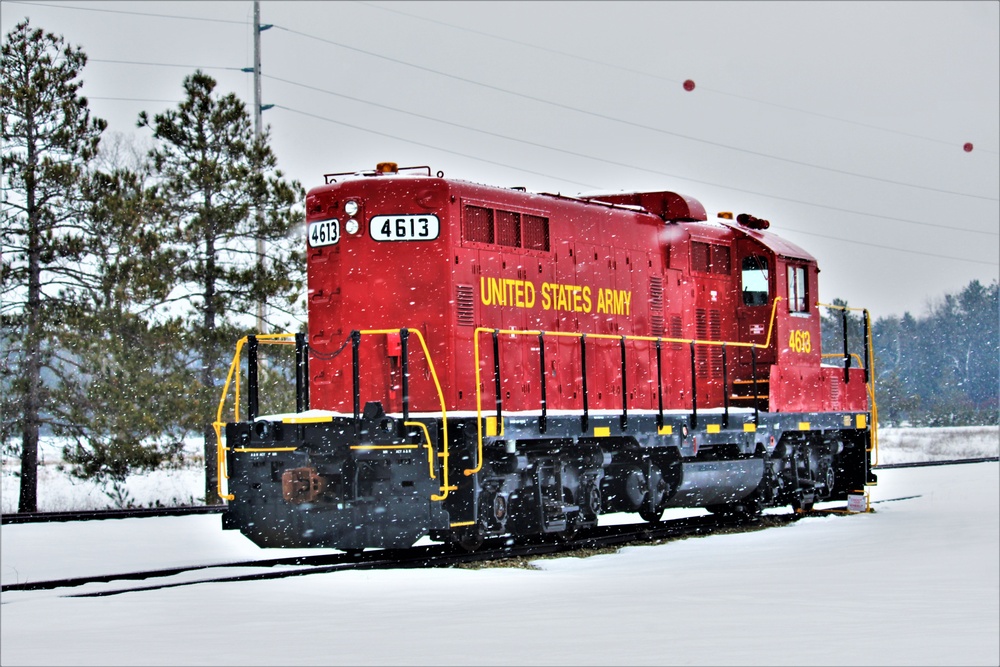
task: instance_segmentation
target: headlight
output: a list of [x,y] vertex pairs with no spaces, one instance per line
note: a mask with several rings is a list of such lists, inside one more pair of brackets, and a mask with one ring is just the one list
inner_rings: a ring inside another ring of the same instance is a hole
[[[359,228],[359,224],[357,220],[352,218],[345,222],[345,231],[349,234],[356,234]],[[356,203],[355,206],[356,209]]]
[[359,206],[357,202],[353,200],[348,200],[344,206],[344,210],[347,215],[351,217],[355,216],[359,210]]

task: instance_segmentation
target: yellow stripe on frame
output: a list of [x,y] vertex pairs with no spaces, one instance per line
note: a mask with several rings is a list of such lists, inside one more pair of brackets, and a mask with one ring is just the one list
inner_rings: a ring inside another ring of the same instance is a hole
[[416,449],[420,447],[420,445],[414,444],[400,444],[396,445],[358,445],[349,447],[352,450],[388,450],[411,449]]
[[709,434],[716,433],[716,434],[720,432],[720,424],[706,424],[706,430]]
[[282,418],[282,422],[288,424],[298,424],[319,423],[332,422],[333,416],[319,416],[305,417],[294,416],[290,417]]
[[497,425],[497,419],[494,415],[493,417],[486,417],[486,435],[489,437],[493,437],[497,436],[498,432]]
[[856,417],[856,427],[859,429],[867,429],[867,418],[865,414],[858,414]]
[[672,425],[665,425],[658,428],[658,435],[672,435]]
[[610,427],[594,427],[594,437],[608,437],[610,434]]
[[809,431],[810,429],[810,423],[808,422],[799,422],[798,426],[798,430],[803,431]]
[[744,423],[743,428],[744,432],[756,432],[757,428],[755,424],[751,423]]
[[238,448],[233,448],[233,451],[240,452],[250,452],[254,453],[263,452],[286,452],[297,451],[296,447],[261,448],[236,447]]

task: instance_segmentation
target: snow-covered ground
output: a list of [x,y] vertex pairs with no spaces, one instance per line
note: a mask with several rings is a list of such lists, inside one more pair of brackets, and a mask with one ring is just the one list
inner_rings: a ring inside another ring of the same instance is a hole
[[886,464],[974,458],[1000,455],[1000,426],[968,426],[963,427],[929,428],[912,428],[908,427],[884,428],[878,430],[879,449],[876,464]]
[[[880,444],[876,463],[884,464],[997,456],[1000,452],[1000,425],[945,428],[883,428],[878,431]],[[189,440],[185,449],[185,465],[131,476],[127,485],[128,495],[136,506],[202,504],[204,489],[202,441]],[[40,446],[38,505],[40,511],[64,511],[116,507],[115,503],[94,483],[74,479],[64,471],[59,470],[61,444],[49,439]],[[4,458],[0,480],[0,512],[16,512],[19,490],[18,483],[19,459]]]
[[[213,664],[478,665],[741,664],[752,665],[998,665],[1000,659],[1000,465],[991,462],[937,467],[880,470],[878,486],[871,488],[874,513],[806,518],[785,527],[627,548],[605,555],[538,559],[527,569],[498,568],[348,572],[260,582],[206,583],[105,597],[69,598],[66,591],[4,592],[0,607],[0,665],[206,665]],[[221,530],[219,516],[198,516],[3,526],[0,556],[3,583],[277,557],[297,552],[259,549],[237,533]],[[997,428],[964,431],[966,438],[948,438],[944,429],[933,432],[918,453],[906,446],[917,434],[883,431],[881,461],[997,455]]]
[[[754,532],[685,539],[594,556],[537,559],[530,568],[355,571],[258,582],[205,583],[104,597],[74,598],[61,596],[112,584],[97,584],[67,591],[4,592],[0,609],[0,662],[4,665],[641,665],[998,665],[1000,654],[1000,465],[989,463],[882,470],[871,494],[875,513],[806,518],[787,526]],[[187,563],[216,563],[287,554],[255,547],[236,533],[222,531],[218,515],[8,526],[2,527],[2,582],[43,580],[51,577],[142,570]]]

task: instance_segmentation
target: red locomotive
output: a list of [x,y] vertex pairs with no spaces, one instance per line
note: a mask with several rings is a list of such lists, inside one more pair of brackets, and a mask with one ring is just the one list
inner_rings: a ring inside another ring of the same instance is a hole
[[766,506],[787,504],[806,509],[818,500],[842,500],[876,482],[870,466],[875,411],[868,335],[861,355],[845,351],[833,364],[822,363],[817,262],[807,252],[767,231],[768,222],[745,214],[709,219],[698,200],[668,191],[573,197],[497,188],[432,175],[430,168],[381,163],[374,172],[327,175],[326,184],[307,193],[309,334],[297,336],[297,413],[260,417],[256,392],[256,345],[286,336],[249,337],[249,418],[227,424],[219,455],[228,480],[226,527],[237,528],[261,546],[407,547],[425,534],[475,547],[489,535],[571,534],[609,512],[635,512],[655,522],[667,507],[704,507],[716,512],[755,517]]

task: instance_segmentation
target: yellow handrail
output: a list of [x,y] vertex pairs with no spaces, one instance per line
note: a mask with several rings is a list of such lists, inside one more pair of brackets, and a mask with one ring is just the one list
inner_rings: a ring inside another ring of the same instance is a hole
[[[865,333],[867,344],[869,381],[866,385],[871,404],[871,419],[872,447],[866,451],[873,451],[875,459],[872,465],[877,466],[879,461],[878,440],[878,413],[875,388],[874,348],[872,334],[871,320],[867,308],[855,308],[830,304],[817,303],[818,306],[844,311],[861,311],[865,313],[867,325]],[[859,366],[865,366],[856,353],[851,353],[852,357],[859,360]],[[842,357],[843,355],[835,353],[821,356]]]
[[[249,336],[244,336],[237,341],[236,350],[227,375],[218,406],[216,418],[212,425],[216,435],[217,443],[217,495],[223,500],[232,500],[236,497],[232,494],[222,494],[222,482],[229,479],[228,472],[225,462],[225,453],[226,449],[222,444],[222,428],[226,424],[221,421],[229,388],[235,374],[234,393],[234,421],[239,422],[239,374],[236,372],[239,366],[242,348],[249,340]],[[257,340],[266,344],[294,344],[294,333],[279,333],[277,334],[261,334],[256,336]]]
[[[537,330],[515,330],[478,327],[474,331],[474,346],[477,418],[477,463],[475,467],[464,470],[463,473],[468,476],[478,473],[482,469],[483,461],[482,406],[479,338],[481,333],[488,332],[506,335],[524,335],[581,338],[584,333],[562,332],[549,332]],[[778,303],[783,298],[777,295],[772,306],[767,336],[764,343],[751,343],[658,337],[605,334],[586,334],[588,339],[606,339],[636,341],[697,344],[715,346],[725,346],[765,349],[769,347],[775,321]],[[503,424],[502,419],[498,425],[498,436],[503,436]]]
[[[856,353],[850,353],[850,355],[858,364],[857,368],[864,370],[864,363],[862,359],[860,354]],[[828,358],[834,358],[843,359],[844,357],[843,353],[825,353],[820,356],[825,359]]]
[[[239,374],[236,372],[239,366],[243,346],[248,342],[249,337],[245,336],[237,341],[236,350],[228,372],[213,425],[217,440],[217,468],[219,472],[217,483],[217,493],[223,500],[233,500],[235,495],[222,493],[222,481],[230,479],[225,461],[225,448],[222,443],[222,429],[225,425],[222,419],[227,395],[235,374],[234,395],[234,421],[239,422]],[[438,396],[441,407],[444,443],[442,452],[438,453],[438,457],[443,459],[443,482],[440,488],[440,494],[431,495],[432,500],[440,501],[445,499],[453,488],[448,483],[448,436],[447,413],[442,389],[429,350],[423,337],[418,329],[410,328],[408,332],[416,335],[425,356]],[[295,333],[257,334],[257,341],[268,344],[294,344]],[[416,425],[423,428],[427,444],[431,479],[436,479],[433,470],[433,448],[427,427],[419,422],[404,422],[404,425]],[[401,329],[374,329],[359,331],[361,335],[382,334],[398,334]]]
[[430,479],[436,479],[434,471],[433,460],[434,454],[433,445],[430,438],[429,432],[425,424],[421,422],[409,421],[404,421],[404,426],[416,426],[423,430],[425,441],[425,446],[428,450],[429,475]]
[[[416,335],[424,354],[440,403],[443,434],[443,450],[437,455],[444,460],[443,465],[442,485],[440,489],[441,495],[436,494],[431,496],[432,500],[441,501],[448,497],[451,488],[448,483],[448,428],[447,411],[442,389],[429,350],[423,337],[419,330],[415,328],[407,328],[408,333]],[[380,334],[399,334],[401,329],[391,329],[362,330],[358,333],[363,335]]]

